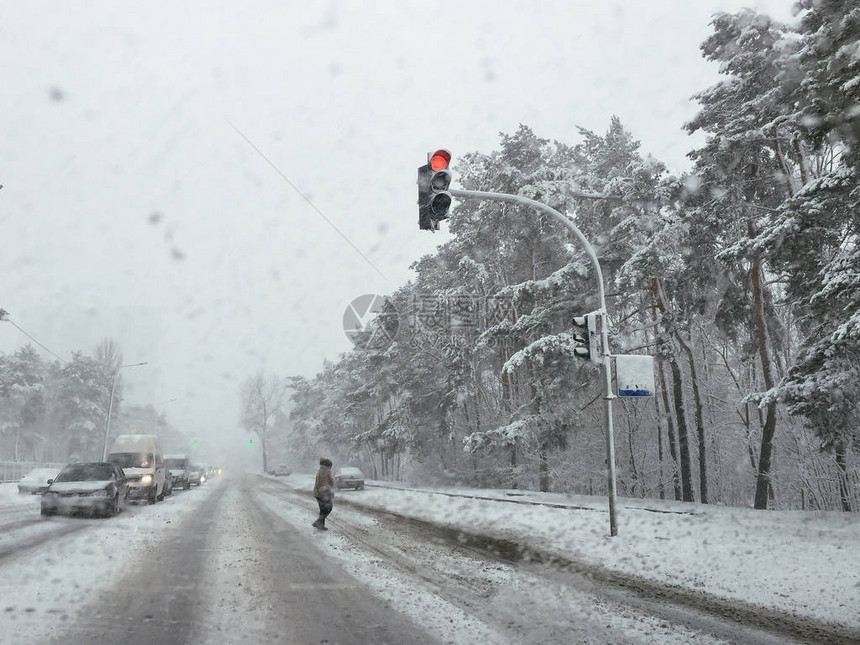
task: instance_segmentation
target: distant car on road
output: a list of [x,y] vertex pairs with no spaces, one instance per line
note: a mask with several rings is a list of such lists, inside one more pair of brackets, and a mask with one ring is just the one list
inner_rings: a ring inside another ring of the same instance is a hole
[[285,464],[277,464],[271,473],[275,476],[287,476],[291,474],[291,469]]
[[101,515],[107,517],[114,516],[127,506],[129,491],[126,478],[121,468],[112,462],[80,462],[66,465],[49,485],[41,500],[41,515],[51,515],[58,513]]
[[48,480],[56,477],[60,470],[59,468],[38,468],[32,470],[18,481],[18,492],[24,494],[43,494],[48,487]]
[[189,475],[190,461],[186,455],[182,454],[166,454],[164,457],[165,466],[169,472],[173,487],[186,490],[190,488]]
[[342,467],[337,472],[334,477],[335,484],[338,489],[351,488],[359,491],[364,489],[364,476],[361,470],[356,467]]
[[200,486],[205,480],[205,477],[201,468],[196,465],[191,465],[189,471],[188,478],[189,486],[194,485]]

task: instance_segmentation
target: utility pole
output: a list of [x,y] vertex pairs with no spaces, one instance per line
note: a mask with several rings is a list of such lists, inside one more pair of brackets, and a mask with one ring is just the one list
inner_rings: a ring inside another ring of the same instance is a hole
[[114,371],[112,377],[112,381],[109,399],[109,406],[106,423],[103,447],[103,455],[102,460],[106,462],[108,453],[108,442],[114,395],[117,377],[119,370],[123,368],[146,365],[148,362],[143,362],[135,364],[119,365]]

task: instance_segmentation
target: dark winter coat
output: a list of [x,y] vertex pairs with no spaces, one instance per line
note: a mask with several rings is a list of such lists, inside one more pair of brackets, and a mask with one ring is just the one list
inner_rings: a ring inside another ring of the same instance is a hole
[[331,467],[325,465],[321,465],[316,476],[313,493],[315,498],[322,501],[327,502],[332,500],[334,496],[334,481],[331,472]]

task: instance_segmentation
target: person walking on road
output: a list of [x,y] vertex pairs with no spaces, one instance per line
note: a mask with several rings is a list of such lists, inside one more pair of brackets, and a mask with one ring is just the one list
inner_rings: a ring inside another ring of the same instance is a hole
[[325,520],[332,510],[333,506],[334,488],[334,481],[331,473],[332,461],[326,458],[320,458],[320,466],[315,481],[313,493],[318,502],[319,508],[319,518],[311,525],[315,528],[322,530],[328,530],[325,524]]

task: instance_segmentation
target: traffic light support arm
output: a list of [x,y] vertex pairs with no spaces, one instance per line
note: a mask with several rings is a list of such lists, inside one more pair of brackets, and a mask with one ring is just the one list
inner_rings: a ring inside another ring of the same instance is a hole
[[[608,326],[606,322],[606,305],[602,271],[594,248],[570,218],[543,203],[521,196],[490,192],[451,189],[447,191],[454,197],[465,199],[481,199],[492,201],[515,203],[534,208],[547,214],[563,225],[575,236],[590,258],[595,273],[600,315],[602,319],[601,327],[602,355],[601,364],[605,406],[605,428],[610,526],[610,536],[617,536],[616,507],[617,496],[612,412],[612,401],[615,397],[611,385],[611,367],[608,340]],[[595,198],[603,198],[593,194],[581,194],[580,197]]]

